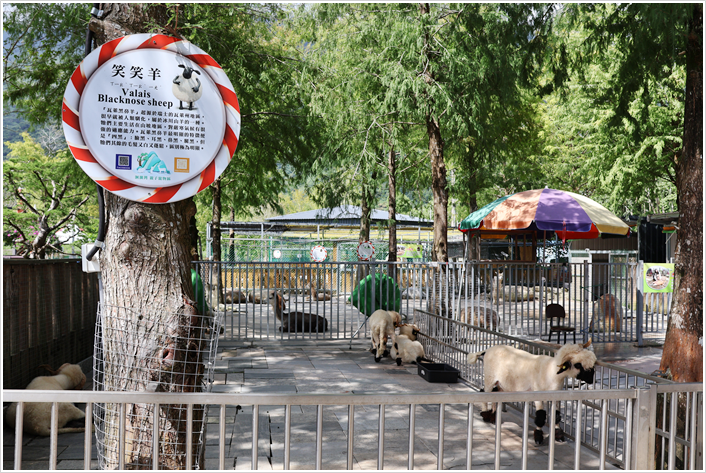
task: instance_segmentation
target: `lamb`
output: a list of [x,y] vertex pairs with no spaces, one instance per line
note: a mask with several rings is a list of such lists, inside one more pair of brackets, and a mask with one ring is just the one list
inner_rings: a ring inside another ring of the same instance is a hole
[[310,284],[305,287],[305,291],[309,292],[309,298],[313,300],[322,301],[327,301],[331,300],[331,290],[322,290],[321,292],[312,284]]
[[283,297],[275,291],[269,291],[268,296],[268,301],[273,307],[277,319],[281,322],[280,331],[285,332],[326,332],[328,328],[328,321],[323,317],[313,314],[299,311],[293,312],[287,312]]
[[187,65],[180,64],[178,67],[185,69],[181,74],[176,76],[173,80],[172,90],[173,94],[180,102],[179,110],[184,110],[185,109],[182,102],[188,102],[189,104],[188,110],[193,110],[193,103],[200,99],[203,93],[200,80],[196,77],[192,73],[201,74],[198,70],[194,69]]
[[[467,323],[472,325],[476,325],[484,328],[497,330],[499,326],[499,319],[496,311],[490,307],[484,306],[482,305],[478,307],[470,304],[468,308],[464,307],[459,311],[459,321],[463,323]],[[467,312],[470,312],[470,317],[467,317]]]
[[395,331],[395,327],[401,323],[401,317],[398,312],[379,309],[372,314],[369,319],[371,330],[372,351],[375,353],[375,361],[379,362],[383,357],[388,355],[387,346],[388,337],[392,339],[393,346],[396,338]]
[[224,288],[224,302],[227,304],[233,304],[247,301],[247,295],[241,291],[237,289],[231,288]]
[[423,360],[426,361],[432,361],[425,358],[424,349],[420,342],[411,340],[407,335],[398,335],[390,352],[390,356],[395,360],[399,367],[403,362],[408,363],[417,363]]
[[399,324],[399,335],[403,335],[407,336],[410,340],[415,341],[419,332],[420,332],[419,328],[414,324]]
[[[40,376],[33,379],[26,388],[33,390],[51,390],[82,389],[87,379],[79,365],[65,363],[56,372],[48,368],[53,376]],[[24,403],[23,422],[23,429],[26,434],[39,436],[49,436],[51,432],[51,413],[52,403],[48,402]],[[85,431],[85,427],[65,427],[68,423],[76,420],[85,419],[85,413],[70,403],[58,403],[57,409],[58,417],[58,433],[72,433]],[[15,429],[17,403],[12,403],[6,411],[5,420],[8,427]]]
[[[496,345],[483,352],[469,353],[467,358],[468,364],[473,364],[481,357],[485,355],[484,366],[484,388],[485,392],[496,391],[540,391],[561,390],[565,378],[574,378],[586,383],[593,383],[595,374],[594,366],[596,361],[596,354],[586,349],[592,344],[590,339],[586,344],[566,344],[552,357],[545,355],[534,355],[512,347],[503,345]],[[535,443],[540,446],[543,442],[542,428],[546,421],[546,412],[542,401],[535,401],[536,413],[535,420],[536,428],[534,434]],[[557,409],[555,418],[557,426],[555,439],[563,442],[563,433],[558,425],[561,420],[561,414]],[[491,410],[480,412],[485,422],[495,422],[495,406]]]
[[589,332],[594,330],[605,332],[609,331],[620,332],[621,328],[621,323],[623,315],[622,310],[622,306],[618,298],[611,294],[606,294],[593,304],[593,311],[594,315],[589,326]]

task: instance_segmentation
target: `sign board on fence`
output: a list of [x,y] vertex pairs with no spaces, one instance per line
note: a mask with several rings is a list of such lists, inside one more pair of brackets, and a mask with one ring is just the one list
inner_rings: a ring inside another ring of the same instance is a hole
[[122,37],[104,44],[85,58],[74,72],[67,86],[62,107],[63,127],[69,148],[80,166],[92,179],[107,190],[130,200],[152,203],[174,202],[190,197],[209,186],[226,168],[237,146],[240,127],[240,115],[238,101],[228,78],[214,59],[191,43],[164,35],[138,34]]
[[674,270],[674,264],[666,263],[643,263],[643,269],[644,273],[643,275],[645,283],[644,288],[644,293],[671,293],[673,288]]

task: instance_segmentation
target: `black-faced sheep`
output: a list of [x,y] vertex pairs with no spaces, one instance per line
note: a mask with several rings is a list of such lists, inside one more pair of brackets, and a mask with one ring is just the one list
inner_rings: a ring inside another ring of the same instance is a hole
[[418,327],[414,324],[399,324],[399,335],[406,335],[409,339],[413,341],[417,339],[417,336],[420,331]]
[[[485,392],[498,391],[549,391],[562,389],[565,378],[575,378],[586,383],[593,383],[595,372],[594,366],[596,359],[595,354],[587,349],[591,343],[591,339],[585,344],[566,344],[552,357],[545,355],[535,355],[506,345],[496,345],[483,352],[469,353],[467,358],[468,364],[474,364],[479,358],[484,356],[484,388]],[[542,427],[546,422],[546,412],[542,401],[535,401],[536,412],[535,423],[537,427],[534,434],[535,441],[538,445],[543,443]],[[490,410],[481,412],[481,415],[486,422],[495,422],[495,405]],[[563,432],[559,429],[560,413],[557,409],[556,416],[556,440],[563,441]]]
[[328,325],[327,319],[318,315],[299,311],[291,312],[287,311],[283,297],[275,291],[268,292],[268,302],[272,305],[276,317],[281,323],[280,331],[285,332],[317,332],[322,333],[327,331]]
[[[80,366],[67,363],[61,366],[57,371],[49,370],[54,376],[40,376],[33,379],[25,389],[38,390],[57,390],[82,389],[85,383],[86,378]],[[23,413],[23,429],[26,434],[41,436],[49,436],[51,432],[51,414],[52,402],[39,402],[37,403],[25,403]],[[58,433],[69,433],[86,431],[84,427],[64,427],[67,423],[81,419],[85,419],[85,413],[70,403],[58,403],[57,409],[58,417]],[[12,403],[7,409],[5,417],[6,424],[11,428],[15,429],[17,403]]]
[[411,340],[407,335],[398,335],[390,352],[391,357],[395,360],[399,367],[403,362],[408,363],[416,363],[423,360],[426,361],[430,361],[425,358],[424,349],[420,342]]
[[387,346],[388,339],[391,339],[394,345],[396,337],[395,332],[395,327],[401,323],[401,317],[399,313],[395,311],[388,311],[379,309],[372,314],[369,319],[371,334],[372,350],[375,354],[375,361],[379,362],[383,357],[388,355]]
[[192,74],[202,74],[197,70],[185,65],[181,64],[177,67],[183,68],[185,70],[173,79],[172,91],[174,96],[180,101],[179,109],[182,110],[184,109],[182,102],[188,102],[189,104],[188,110],[193,110],[193,103],[200,99],[203,93],[200,80]]

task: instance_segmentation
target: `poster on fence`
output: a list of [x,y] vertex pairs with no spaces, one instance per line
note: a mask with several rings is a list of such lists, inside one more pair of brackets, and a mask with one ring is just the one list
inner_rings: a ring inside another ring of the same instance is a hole
[[664,263],[643,263],[645,284],[644,287],[644,293],[671,293],[673,288],[674,268],[674,264]]

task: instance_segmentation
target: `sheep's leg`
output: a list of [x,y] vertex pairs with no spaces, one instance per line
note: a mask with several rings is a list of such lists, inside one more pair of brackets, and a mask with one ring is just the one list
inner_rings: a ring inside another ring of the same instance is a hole
[[559,425],[562,419],[562,415],[559,409],[558,411],[558,408],[555,412],[555,441],[560,442],[564,442],[565,438],[563,430],[561,429]]
[[536,445],[543,445],[543,432],[542,428],[546,422],[546,411],[542,402],[535,402],[536,412],[535,416],[535,420],[536,428],[534,432],[534,439]]
[[[497,415],[497,403],[488,403],[491,407],[490,409],[485,411],[481,411],[481,416],[486,423],[490,423],[495,424]],[[493,385],[491,392],[501,392],[503,391],[498,381],[496,381]]]

